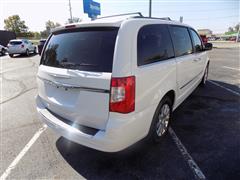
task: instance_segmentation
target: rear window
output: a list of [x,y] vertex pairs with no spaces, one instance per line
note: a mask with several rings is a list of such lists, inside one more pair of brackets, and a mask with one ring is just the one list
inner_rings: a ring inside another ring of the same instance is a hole
[[10,41],[9,44],[14,45],[18,45],[22,44],[22,41]]
[[118,28],[83,28],[79,29],[67,30],[53,34],[50,39],[42,56],[41,64],[45,65],[59,68],[74,69],[85,71],[102,72],[112,72],[113,57],[116,38],[118,32]]

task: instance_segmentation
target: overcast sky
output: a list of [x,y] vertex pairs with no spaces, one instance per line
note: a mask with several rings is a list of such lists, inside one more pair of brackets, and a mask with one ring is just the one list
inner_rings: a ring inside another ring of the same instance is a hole
[[[239,14],[240,4],[239,0],[188,0],[152,0],[153,4],[152,16],[159,17],[169,17],[172,19],[179,20],[180,15],[184,17],[184,23],[188,24],[197,29],[202,28],[208,28],[214,31],[214,33],[221,33],[227,31],[228,27],[236,25],[240,20]],[[69,17],[69,11],[68,0],[0,0],[0,29],[3,29],[4,25],[4,19],[11,15],[18,14],[22,20],[24,20],[30,31],[42,31],[45,27],[45,21],[50,20],[64,24]],[[101,3],[101,12],[103,16],[121,13],[134,12],[141,11],[146,17],[148,14],[148,0],[95,0]],[[83,0],[71,0],[73,16],[88,20],[87,15],[83,13]]]

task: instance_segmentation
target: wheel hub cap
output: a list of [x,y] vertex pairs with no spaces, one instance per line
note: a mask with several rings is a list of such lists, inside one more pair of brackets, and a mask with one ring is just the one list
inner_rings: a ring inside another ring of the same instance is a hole
[[167,130],[168,124],[169,124],[170,114],[170,108],[168,104],[165,104],[161,107],[160,112],[158,117],[158,121],[156,127],[156,132],[158,136],[162,136]]

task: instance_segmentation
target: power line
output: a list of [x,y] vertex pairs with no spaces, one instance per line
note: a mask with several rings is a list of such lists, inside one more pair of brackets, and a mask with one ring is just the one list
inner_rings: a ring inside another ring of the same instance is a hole
[[198,12],[198,13],[201,12],[212,12],[221,11],[230,10],[234,10],[238,11],[238,8],[234,9],[232,8],[230,9],[209,9],[205,10],[207,9],[201,10],[186,10],[188,11],[184,10],[166,10],[164,11],[164,10],[160,12]]
[[234,17],[239,18],[239,16],[225,16],[221,17],[216,17],[210,18],[212,17],[207,18],[193,19],[184,19],[188,21],[191,20],[189,21],[193,20],[197,20],[195,21],[202,20],[209,20],[222,19]]

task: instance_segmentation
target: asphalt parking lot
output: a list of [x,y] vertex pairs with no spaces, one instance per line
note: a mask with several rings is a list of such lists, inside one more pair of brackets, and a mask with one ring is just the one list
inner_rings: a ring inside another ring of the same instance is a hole
[[34,98],[37,92],[35,79],[40,57],[37,54],[30,57],[19,56],[11,59],[7,55],[0,57],[1,109],[1,120],[0,129],[1,137],[0,150],[1,154],[0,167],[0,177],[5,177],[9,179],[119,179],[197,179],[202,176],[195,176],[199,173],[193,170],[199,170],[206,179],[240,179],[240,105],[240,72],[239,68],[240,58],[240,48],[233,48],[223,47],[221,48],[214,48],[210,53],[211,62],[210,66],[209,79],[206,88],[199,88],[174,112],[173,121],[171,125],[172,130],[160,144],[155,146],[139,143],[133,148],[117,153],[106,153],[87,148],[69,141],[57,135],[50,128],[45,128],[42,123],[37,117]]

